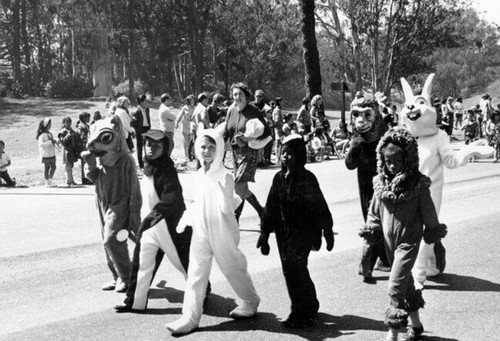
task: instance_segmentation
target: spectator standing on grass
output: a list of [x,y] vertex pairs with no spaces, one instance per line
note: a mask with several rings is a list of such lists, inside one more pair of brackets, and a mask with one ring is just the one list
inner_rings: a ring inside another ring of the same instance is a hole
[[163,93],[160,98],[161,103],[158,111],[160,126],[160,128],[170,140],[169,149],[169,156],[170,156],[174,146],[174,133],[175,129],[176,115],[172,113],[172,109],[170,106],[172,98],[169,94]]
[[299,109],[297,117],[297,122],[302,126],[303,132],[304,134],[308,134],[311,132],[312,122],[309,106],[310,100],[308,96],[307,96],[302,99],[302,105]]
[[454,115],[455,113],[454,128],[456,129],[460,129],[462,128],[463,120],[464,109],[463,102],[463,98],[459,96],[458,96],[454,104],[453,105]]
[[63,118],[62,122],[63,126],[58,134],[58,138],[60,143],[63,147],[63,164],[65,164],[66,178],[66,183],[68,187],[77,185],[74,180],[73,174],[73,170],[74,164],[78,159],[77,155],[79,146],[78,137],[77,133],[71,128],[72,122],[71,118],[68,116]]
[[117,99],[117,107],[115,111],[115,116],[119,117],[122,123],[122,128],[126,142],[130,152],[133,152],[134,147],[133,138],[135,137],[135,133],[134,129],[131,125],[131,117],[129,111],[130,101],[127,96],[122,96]]
[[208,116],[207,118],[203,116],[203,121],[205,122],[208,117],[209,127],[213,129],[216,125],[222,114],[221,112],[221,108],[223,104],[224,100],[224,96],[218,93],[216,93],[213,97],[212,102],[211,104],[207,106],[206,110],[204,112],[204,116]]
[[487,138],[488,144],[489,145],[493,147],[495,146],[495,141],[494,141],[496,130],[496,124],[500,122],[500,111],[496,110],[495,109],[486,124],[485,129],[485,133]]
[[57,145],[58,147],[59,142],[55,140],[51,132],[50,133],[51,125],[51,118],[45,118],[40,121],[36,137],[38,144],[41,161],[44,165],[44,178],[46,183],[46,187],[54,187],[53,178],[56,168],[56,159],[55,150]]
[[150,110],[148,106],[148,97],[145,93],[137,97],[138,106],[133,115],[133,127],[136,133],[136,138],[137,158],[139,166],[142,170],[144,168],[143,153],[143,134],[150,130],[151,128]]
[[103,117],[100,111],[96,110],[98,111],[95,111],[92,117],[92,119],[90,123],[91,125],[95,123],[97,121],[103,119]]
[[470,109],[467,112],[467,118],[466,118],[462,127],[462,130],[464,130],[464,137],[465,143],[466,145],[476,140],[479,136],[479,123],[476,117],[474,110]]
[[193,143],[194,139],[191,128],[191,124],[193,121],[193,114],[195,107],[195,99],[194,95],[190,94],[185,99],[185,105],[181,109],[179,113],[175,122],[175,128],[177,129],[180,123],[182,124],[181,129],[183,136],[183,143],[184,151],[186,159],[191,160],[193,159],[192,154],[190,151],[190,147]]
[[208,115],[206,115],[207,105],[208,107],[209,100],[208,96],[204,93],[202,93],[198,95],[197,100],[198,103],[195,108],[193,114],[193,119],[196,125],[196,130],[201,129],[207,129],[210,127],[210,123],[208,119]]
[[[250,102],[251,103],[249,104],[254,106],[262,113],[263,117],[266,117],[266,107],[267,107],[265,98],[263,90],[259,89],[254,92],[254,101]],[[265,148],[262,148],[258,150],[257,162],[259,167],[263,167],[267,166],[267,162],[266,164],[265,159],[264,152]]]
[[89,123],[90,121],[90,113],[85,112],[79,115],[79,120],[76,125],[77,132],[79,136],[76,143],[80,143],[76,151],[78,155],[77,155],[81,162],[81,174],[82,184],[88,185],[93,183],[85,177],[85,169],[84,171],[85,164],[85,160],[81,156],[81,152],[85,151],[88,138],[90,131]]
[[284,124],[282,111],[281,108],[282,97],[276,97],[275,102],[275,108],[273,109],[272,118],[274,123],[275,133],[275,146],[274,146],[276,158],[277,158],[277,163],[281,162],[281,142],[283,138],[284,134],[282,129]]
[[5,182],[7,187],[11,187],[15,186],[15,181],[10,178],[7,168],[11,165],[11,161],[10,156],[6,153],[5,152],[5,145],[4,141],[0,140],[0,179],[3,179]]

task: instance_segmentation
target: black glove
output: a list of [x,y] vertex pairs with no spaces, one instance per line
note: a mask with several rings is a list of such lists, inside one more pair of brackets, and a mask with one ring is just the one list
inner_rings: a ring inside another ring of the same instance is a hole
[[444,224],[439,224],[439,225],[433,228],[427,228],[427,226],[424,230],[423,238],[426,244],[430,244],[435,243],[439,241],[446,236],[447,232],[447,226]]
[[333,235],[333,231],[330,227],[330,229],[325,229],[323,232],[323,237],[325,238],[327,251],[329,251],[333,250],[335,242],[334,233]]
[[257,242],[256,247],[261,249],[262,256],[263,255],[269,255],[270,249],[269,243],[268,242],[269,234],[265,233],[261,233]]

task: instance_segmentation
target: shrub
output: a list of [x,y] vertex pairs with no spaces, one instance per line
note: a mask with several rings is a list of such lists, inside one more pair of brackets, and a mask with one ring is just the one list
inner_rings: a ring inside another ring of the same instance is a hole
[[14,80],[13,78],[6,74],[1,74],[0,77],[0,97],[22,98],[24,94],[23,87],[20,82]]
[[87,98],[93,96],[93,86],[91,82],[87,80],[79,78],[65,77],[67,78],[61,78],[49,81],[45,86],[45,95],[50,98]]
[[[117,93],[122,93],[126,96],[129,96],[129,83],[128,79],[125,79],[125,80],[118,84],[117,86],[113,87],[113,92],[116,96]],[[136,98],[141,94],[145,93],[147,89],[143,82],[141,80],[138,80],[134,81],[134,88],[132,98]]]

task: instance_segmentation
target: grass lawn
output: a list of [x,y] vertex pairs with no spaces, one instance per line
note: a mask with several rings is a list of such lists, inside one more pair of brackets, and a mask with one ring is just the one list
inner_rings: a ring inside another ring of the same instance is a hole
[[[73,129],[76,125],[79,114],[85,111],[92,114],[97,110],[106,113],[105,100],[58,100],[42,98],[16,99],[0,98],[0,140],[4,141],[6,145],[5,152],[9,154],[12,160],[12,164],[8,169],[10,176],[15,178],[18,184],[31,186],[44,185],[43,168],[39,154],[36,134],[39,123],[43,118],[48,117],[52,118],[52,132],[55,136],[62,125],[62,119],[66,116],[71,117]],[[62,151],[56,151],[57,167],[53,182],[60,184],[65,184],[65,173],[62,161]],[[174,150],[171,156],[175,159],[180,159],[184,157],[182,135],[179,127],[174,137]],[[159,108],[159,103],[153,103],[151,113],[152,127],[159,128],[157,112],[155,108]],[[81,183],[81,167],[79,161],[74,166],[73,174],[77,183]],[[176,114],[178,109],[173,109]]]

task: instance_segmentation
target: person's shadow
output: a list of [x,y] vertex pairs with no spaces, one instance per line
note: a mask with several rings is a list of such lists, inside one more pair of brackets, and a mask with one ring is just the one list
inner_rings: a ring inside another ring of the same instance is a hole
[[[233,319],[214,325],[198,328],[193,332],[208,332],[241,331],[257,330],[280,334],[285,336],[288,334],[300,336],[306,340],[319,341],[349,335],[353,335],[358,330],[363,330],[385,332],[387,328],[382,320],[376,320],[359,316],[351,315],[335,316],[321,312],[318,313],[318,323],[315,327],[300,329],[289,329],[284,327],[281,322],[275,314],[267,312],[259,312],[254,318],[244,319]],[[236,304],[234,299],[225,297],[211,293],[204,304],[203,314],[215,317],[228,318],[228,312],[235,308]],[[167,287],[164,281],[160,281],[156,286],[151,288],[149,292],[149,299],[163,299],[171,303],[183,303],[184,292],[174,288]],[[149,308],[141,314],[161,315],[180,314],[182,313],[180,306],[175,308]],[[438,341],[457,341],[456,339],[442,338],[429,335],[424,335],[421,340]]]
[[[500,292],[500,284],[474,277],[470,276],[459,275],[455,274],[444,273],[434,277],[429,278],[425,285],[425,289],[431,289],[447,291],[461,291],[484,292],[488,291],[495,292]],[[435,284],[430,284],[429,282],[437,283]]]

